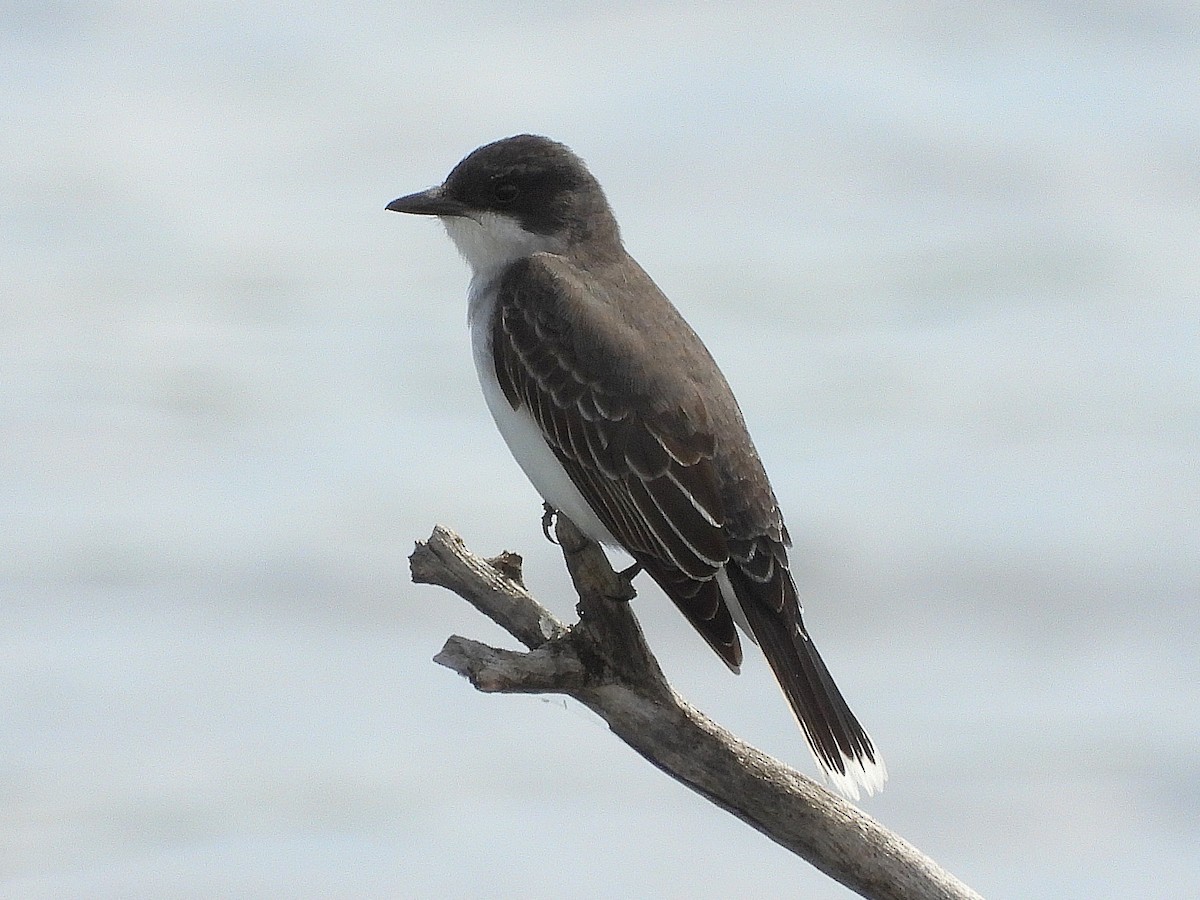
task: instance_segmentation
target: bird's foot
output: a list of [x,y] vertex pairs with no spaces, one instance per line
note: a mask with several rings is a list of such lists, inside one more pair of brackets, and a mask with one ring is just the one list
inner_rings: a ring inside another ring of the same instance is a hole
[[547,502],[543,502],[543,508],[544,512],[541,521],[543,533],[546,539],[553,544],[559,544],[553,533],[554,520],[558,511]]

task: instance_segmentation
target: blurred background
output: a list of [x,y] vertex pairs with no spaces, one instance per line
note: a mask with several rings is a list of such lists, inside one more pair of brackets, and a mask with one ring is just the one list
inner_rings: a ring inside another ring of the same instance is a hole
[[[559,553],[540,536],[540,504],[493,429],[476,385],[465,325],[466,270],[437,223],[383,212],[391,198],[435,184],[474,146],[517,132],[541,132],[572,145],[606,187],[629,248],[703,336],[735,387],[788,518],[810,625],[843,689],[886,757],[892,782],[864,807],[990,898],[1193,897],[1200,869],[1200,105],[1200,11],[1192,2],[693,4],[436,3],[2,3],[0,13],[0,895],[7,897],[850,897],[817,871],[651,768],[585,711],[558,698],[484,696],[430,660],[450,633],[513,644],[453,594],[408,583],[407,554],[439,522],[459,530],[477,552],[520,551],[531,589],[565,618],[574,606]],[[644,583],[635,607],[676,688],[728,728],[810,774],[814,766],[780,694],[757,656],[733,679],[656,590]]]

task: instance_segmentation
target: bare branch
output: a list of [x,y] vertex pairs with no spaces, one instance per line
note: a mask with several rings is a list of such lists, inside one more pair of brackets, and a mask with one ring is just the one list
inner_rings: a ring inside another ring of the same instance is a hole
[[548,610],[541,606],[525,589],[520,576],[521,559],[517,554],[503,553],[496,562],[482,559],[467,550],[460,536],[441,526],[436,526],[430,539],[424,543],[418,542],[410,559],[410,570],[413,583],[428,583],[447,588],[466,600],[532,650],[549,640],[561,636],[568,628]]
[[563,652],[563,644],[551,642],[536,650],[525,653],[495,648],[479,642],[452,635],[434,661],[463,675],[480,691],[499,693],[558,693],[582,687],[585,683],[586,671],[579,661],[571,652]]
[[456,592],[531,649],[529,653],[501,650],[454,635],[434,660],[468,678],[479,691],[561,693],[575,698],[601,716],[616,735],[656,766],[866,898],[890,900],[981,900],[980,896],[896,834],[807,777],[740,740],[679,697],[667,683],[626,600],[633,594],[629,581],[613,571],[599,546],[584,537],[565,517],[559,516],[556,533],[579,597],[580,622],[568,629],[526,591],[520,580],[519,559],[512,553],[493,563],[471,553],[456,534],[438,525],[427,543],[419,543],[410,559],[414,582],[437,584]]

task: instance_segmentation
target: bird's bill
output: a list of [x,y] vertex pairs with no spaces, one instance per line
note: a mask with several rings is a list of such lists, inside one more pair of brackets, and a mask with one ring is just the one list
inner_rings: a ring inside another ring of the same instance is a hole
[[441,186],[401,197],[394,200],[386,206],[385,210],[420,215],[449,216],[462,216],[467,214],[467,209],[462,203],[444,195]]

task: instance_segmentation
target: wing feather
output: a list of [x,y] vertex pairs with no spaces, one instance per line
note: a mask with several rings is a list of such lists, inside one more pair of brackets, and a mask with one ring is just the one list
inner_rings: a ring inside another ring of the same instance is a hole
[[[775,673],[819,761],[838,785],[857,798],[856,782],[871,790],[882,785],[886,772],[869,739],[850,711],[803,627],[799,602],[787,559],[788,535],[774,496],[728,387],[713,366],[703,364],[703,347],[665,300],[646,312],[628,306],[636,292],[599,283],[561,257],[536,254],[511,266],[499,287],[491,337],[496,374],[508,403],[529,412],[574,485],[606,528],[662,588],[711,647],[736,672],[743,656],[729,603],[740,609]],[[653,364],[659,348],[646,345],[646,324],[680,329],[680,357],[668,365]]]
[[496,374],[511,405],[525,406],[580,492],[612,534],[647,569],[715,649],[734,667],[740,659],[740,646],[714,576],[730,556],[723,529],[725,518],[714,465],[715,439],[706,429],[710,419],[696,391],[649,381],[642,384],[625,373],[608,382],[603,367],[588,368],[579,346],[589,346],[593,357],[614,359],[617,349],[604,346],[610,332],[580,314],[586,303],[573,303],[569,340],[561,308],[563,292],[580,289],[531,266],[501,287],[492,338]]

